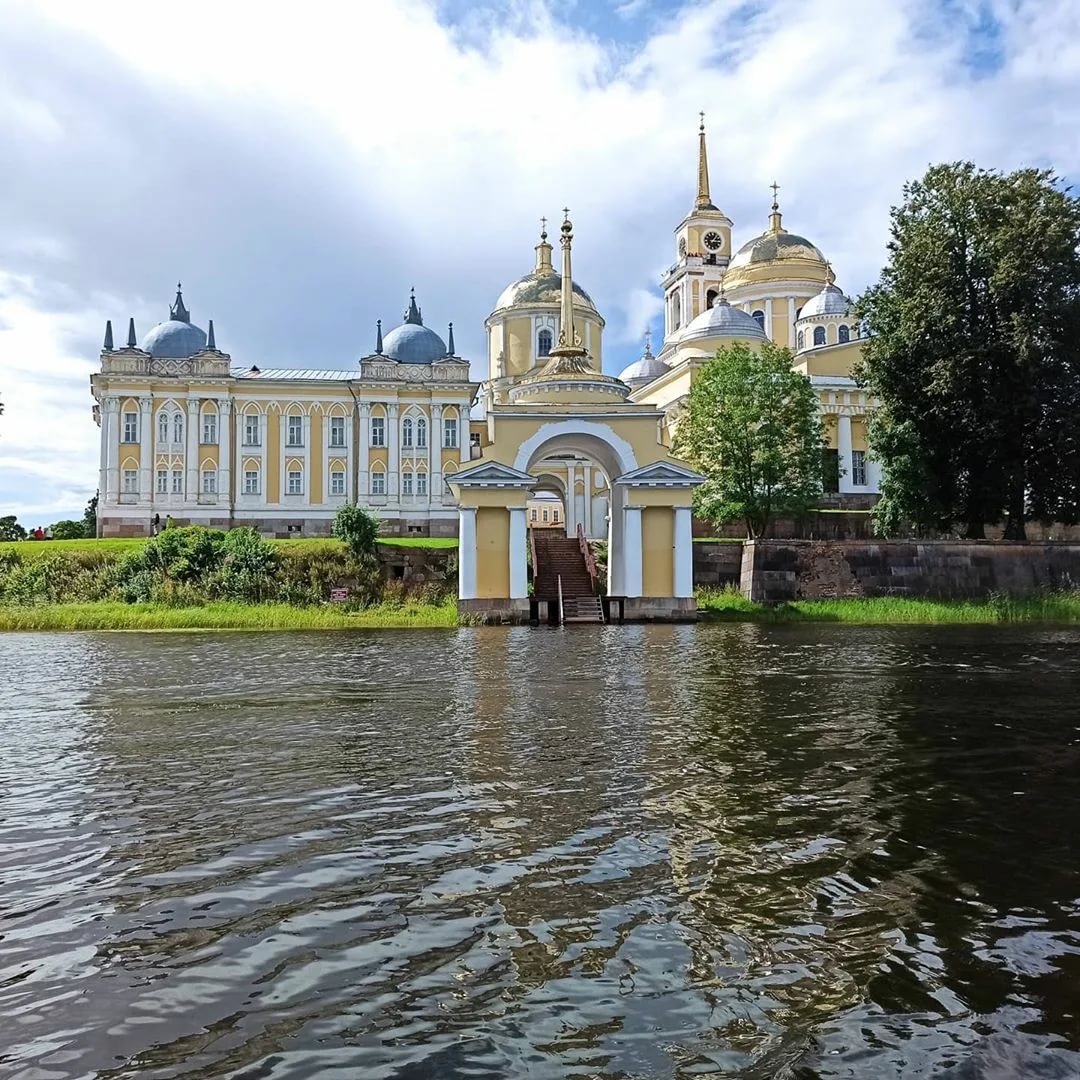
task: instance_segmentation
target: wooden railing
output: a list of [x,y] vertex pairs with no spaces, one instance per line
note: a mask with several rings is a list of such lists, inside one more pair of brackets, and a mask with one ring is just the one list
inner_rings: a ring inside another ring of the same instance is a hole
[[577,536],[580,549],[584,558],[590,581],[592,595],[598,595],[598,575],[594,557],[584,531],[583,524],[577,523]]

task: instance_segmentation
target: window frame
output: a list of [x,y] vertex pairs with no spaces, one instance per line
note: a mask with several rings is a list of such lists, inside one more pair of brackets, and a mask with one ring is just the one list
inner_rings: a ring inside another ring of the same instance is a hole
[[[303,448],[304,444],[303,416],[299,414],[288,414],[286,418],[286,448]],[[296,441],[293,441],[294,437],[294,429],[296,433]]]
[[539,330],[537,337],[537,358],[540,359],[549,357],[551,350],[554,346],[554,336],[550,328],[544,327]]
[[373,470],[371,473],[371,495],[381,497],[386,495],[386,473],[381,470]]
[[386,418],[382,416],[374,416],[370,418],[369,443],[370,447],[386,447]]
[[459,425],[457,417],[443,417],[443,432],[442,449],[458,449],[458,431]]
[[304,473],[303,469],[286,469],[286,494],[290,496],[302,496],[304,493]]
[[406,417],[402,419],[401,432],[401,447],[407,449],[412,449],[414,444],[413,439],[413,421],[411,417]]
[[850,327],[846,324],[841,324],[838,328],[838,344],[850,343]]
[[867,487],[866,450],[852,450],[852,460],[851,481],[853,486],[860,487]]
[[813,327],[813,347],[821,347],[827,345],[827,332],[825,326],[820,325]]
[[426,497],[428,494],[427,472],[418,470],[415,474],[415,493],[417,497]]
[[122,469],[122,480],[121,493],[125,495],[137,495],[139,491],[138,477],[139,473],[139,469]]
[[155,471],[155,493],[159,495],[169,495],[169,469],[167,468],[157,468]]
[[123,410],[121,418],[122,422],[121,427],[121,442],[125,444],[134,444],[139,442],[139,414],[137,410],[129,410]]
[[210,412],[203,412],[201,419],[201,445],[218,445],[218,429],[217,414]]
[[181,468],[173,468],[171,471],[171,482],[170,493],[176,495],[183,495],[184,491],[184,470]]
[[243,494],[248,495],[257,495],[261,494],[261,469],[245,469],[243,471]]
[[[346,444],[346,438],[345,417],[341,416],[331,416],[329,428],[329,446],[332,448],[345,448]],[[335,439],[335,435],[340,435],[340,439]]]
[[416,420],[416,449],[427,449],[428,443],[428,427],[426,418],[422,416]]
[[414,473],[410,470],[402,471],[401,478],[401,492],[402,496],[412,497],[414,493],[413,488],[413,481]]
[[330,477],[330,493],[332,497],[342,497],[346,495],[346,475],[344,470],[340,469],[331,470]]
[[[261,446],[261,426],[260,413],[245,413],[244,422],[244,440],[243,445],[252,447]],[[254,438],[251,437],[253,432]]]
[[202,495],[218,495],[218,469],[200,469],[200,490]]

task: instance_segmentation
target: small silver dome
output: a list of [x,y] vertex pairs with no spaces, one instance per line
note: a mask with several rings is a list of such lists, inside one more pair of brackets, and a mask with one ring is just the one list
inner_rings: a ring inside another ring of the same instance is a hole
[[704,311],[689,323],[677,339],[680,346],[694,341],[718,337],[724,337],[757,340],[766,340],[767,336],[763,328],[753,316],[732,306],[725,298],[719,298],[713,307]]
[[801,309],[800,320],[825,316],[851,316],[851,303],[838,287],[830,283],[818,294],[810,299]]
[[652,353],[650,335],[646,333],[646,346],[642,357],[628,365],[618,376],[619,380],[632,388],[637,388],[648,384],[669,370],[666,364],[661,361]]

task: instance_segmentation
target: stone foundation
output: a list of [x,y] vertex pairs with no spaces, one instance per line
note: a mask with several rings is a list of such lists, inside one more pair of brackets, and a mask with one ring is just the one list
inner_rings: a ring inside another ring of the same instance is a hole
[[[670,597],[637,597],[622,599],[622,620],[626,622],[693,622],[697,620],[697,602],[695,597],[680,598]],[[611,605],[611,622],[618,621],[617,605]]]
[[488,624],[527,624],[530,620],[530,604],[528,599],[511,600],[507,599],[478,599],[462,600],[457,601],[459,617],[464,617],[470,621],[478,621]]
[[697,541],[693,542],[693,583],[695,587],[722,589],[729,586],[738,587],[740,583],[742,559],[742,543],[715,543]]

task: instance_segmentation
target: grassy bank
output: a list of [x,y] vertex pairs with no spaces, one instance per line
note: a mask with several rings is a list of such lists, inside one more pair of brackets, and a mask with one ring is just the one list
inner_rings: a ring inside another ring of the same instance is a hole
[[895,597],[807,600],[778,605],[767,605],[752,603],[733,590],[727,591],[704,591],[698,594],[699,617],[707,621],[806,622],[835,622],[857,624],[989,624],[1036,622],[1080,622],[1080,592],[1047,594],[1021,599],[996,596],[983,600],[956,600],[912,599]]
[[153,630],[213,629],[288,630],[379,628],[446,628],[456,626],[458,619],[455,600],[449,599],[439,604],[376,604],[358,611],[346,611],[336,607],[300,607],[284,604],[254,604],[215,602],[199,606],[179,607],[148,603],[129,604],[108,602],[40,605],[36,606],[0,606],[0,631]]

